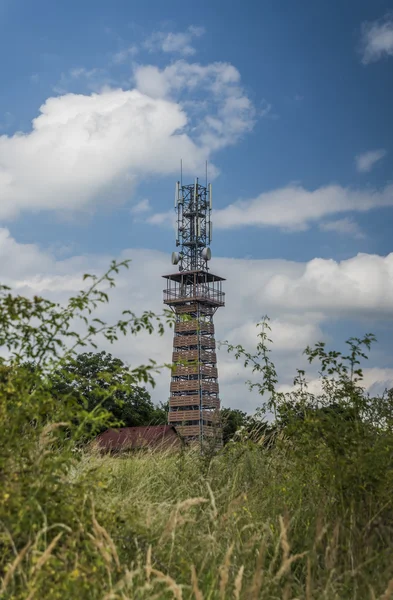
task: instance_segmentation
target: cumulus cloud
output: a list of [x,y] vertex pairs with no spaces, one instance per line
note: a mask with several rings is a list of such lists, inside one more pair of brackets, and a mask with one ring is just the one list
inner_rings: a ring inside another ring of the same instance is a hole
[[122,190],[133,188],[139,176],[151,173],[165,174],[174,170],[174,157],[190,154],[189,161],[196,166],[203,163],[204,152],[196,146],[188,136],[175,134],[187,123],[187,116],[178,104],[160,99],[152,99],[138,91],[109,90],[101,93],[88,96],[72,94],[48,99],[40,109],[41,115],[34,120],[31,133],[0,137],[0,219],[13,217],[23,210],[55,209],[70,210],[83,209],[112,189],[111,198],[118,185]]
[[376,190],[366,190],[345,188],[338,185],[331,185],[310,191],[299,185],[289,185],[289,186],[260,194],[256,199],[235,202],[222,209],[214,211],[213,219],[216,228],[226,229],[244,226],[273,226],[291,230],[305,230],[314,222],[331,215],[352,211],[363,212],[380,207],[393,206],[393,185],[389,185],[380,191]]
[[372,62],[376,62],[385,56],[393,56],[393,18],[392,13],[387,13],[383,19],[362,23],[361,42],[362,63],[366,65]]
[[[319,325],[315,322],[307,314],[307,320],[298,316],[288,315],[283,317],[270,319],[269,325],[272,331],[271,335],[273,339],[273,349],[275,353],[282,353],[302,352],[307,346],[316,342],[324,337]],[[249,321],[231,330],[228,339],[230,343],[242,345],[249,348],[255,347],[257,340],[257,335],[258,331],[254,320]]]
[[[188,172],[203,172],[205,162],[212,152],[236,141],[240,135],[252,127],[252,105],[239,86],[240,74],[229,64],[191,65],[183,61],[161,71],[153,67],[138,67],[136,73],[136,88],[131,90],[104,88],[101,92],[88,95],[70,93],[48,99],[40,108],[40,115],[33,120],[31,132],[0,136],[0,219],[14,218],[22,210],[36,211],[53,209],[65,211],[87,209],[105,197],[115,201],[125,199],[141,179],[152,174],[163,175],[177,172],[179,157],[187,157],[183,168]],[[178,100],[177,95],[181,90],[193,94],[192,73],[196,75],[195,80],[209,99],[208,106],[198,108],[199,126],[195,127],[193,108],[186,108]],[[157,82],[162,82],[165,88],[164,93],[157,93]],[[75,77],[84,75],[77,70]]]
[[176,53],[185,56],[195,55],[196,49],[192,45],[193,39],[201,37],[205,32],[204,27],[190,26],[183,32],[165,32],[159,31],[152,34],[145,40],[144,47],[151,52],[160,51],[166,53]]
[[[255,109],[240,84],[240,72],[229,63],[216,62],[206,65],[179,60],[163,69],[150,65],[141,65],[136,67],[134,76],[137,88],[152,98],[160,98],[173,99],[180,93],[186,92],[195,96],[189,101],[184,103],[190,115],[196,116],[192,124],[193,137],[200,145],[211,150],[217,150],[237,142],[240,136],[251,130],[255,122]],[[200,96],[200,90],[204,90],[204,95]],[[266,108],[265,117],[270,112]],[[206,114],[207,104],[210,108]]]
[[320,259],[316,258],[307,263],[301,276],[275,274],[268,282],[264,291],[265,298],[269,304],[274,304],[278,307],[302,311],[307,309],[321,312],[327,315],[365,315],[384,318],[393,316],[393,252],[385,257],[360,253],[355,257],[339,262],[329,259]]
[[[349,260],[338,262],[318,259],[305,263],[282,260],[247,260],[223,258],[214,259],[213,270],[225,277],[226,306],[215,315],[216,339],[242,344],[251,351],[255,349],[257,338],[256,324],[265,313],[271,317],[272,357],[277,367],[281,384],[291,385],[296,368],[306,366],[302,351],[308,345],[327,338],[324,328],[330,321],[348,315],[352,317],[393,318],[393,254],[386,256],[359,255]],[[112,257],[101,255],[73,256],[69,258],[59,258],[49,251],[40,250],[37,246],[17,243],[6,229],[0,229],[0,258],[2,265],[2,284],[7,284],[23,295],[39,294],[63,302],[83,287],[82,277],[85,272],[101,274],[106,270]],[[112,323],[120,316],[122,310],[129,308],[138,314],[145,310],[162,311],[163,273],[170,271],[170,255],[152,250],[131,249],[123,250],[118,259],[131,258],[130,270],[122,272],[117,278],[117,287],[110,291],[110,303],[101,307],[97,316]],[[113,347],[103,340],[99,346],[134,366],[153,358],[159,364],[171,361],[173,331],[168,330],[163,338],[141,334],[136,339],[120,338]],[[222,348],[218,351],[221,395],[225,405],[252,411],[260,402],[258,395],[249,393],[243,383],[251,374],[243,369],[242,364]],[[165,401],[168,396],[170,374],[165,369],[157,378],[157,386],[151,393],[155,401]],[[388,377],[380,371],[370,371],[370,385]]]
[[[231,229],[249,226],[258,227],[278,227],[287,231],[302,231],[308,229],[312,224],[332,215],[349,212],[364,212],[381,207],[393,206],[393,185],[389,185],[381,190],[366,190],[346,188],[338,185],[331,185],[310,191],[299,185],[292,184],[282,188],[263,193],[251,200],[239,200],[221,209],[213,210],[214,228],[219,229]],[[319,225],[322,229],[354,234],[360,233],[353,222],[346,218]],[[173,212],[166,212],[153,215],[149,218],[149,223],[156,225],[167,225],[173,222]]]
[[369,172],[373,167],[376,163],[386,156],[387,152],[383,149],[378,149],[363,153],[355,157],[356,167],[359,172]]

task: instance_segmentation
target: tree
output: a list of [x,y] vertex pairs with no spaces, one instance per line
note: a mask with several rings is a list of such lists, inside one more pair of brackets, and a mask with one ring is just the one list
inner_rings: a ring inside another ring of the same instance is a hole
[[273,430],[265,420],[261,420],[257,415],[250,415],[238,409],[222,408],[221,411],[221,418],[223,434],[223,441],[224,445],[233,439],[236,433],[241,430],[243,431],[248,439],[255,441],[260,441],[261,437],[267,434],[272,434]]
[[246,424],[247,414],[241,410],[228,408],[222,408],[221,411],[222,428],[223,434],[223,441],[224,445],[229,442],[240,428]]
[[134,375],[121,359],[117,358],[106,352],[102,351],[97,353],[89,352],[79,354],[75,358],[71,358],[59,369],[54,374],[52,378],[52,390],[61,397],[68,395],[74,397],[89,413],[99,406],[110,412],[113,417],[114,423],[126,426],[136,426],[163,423],[167,420],[164,406],[156,407],[151,400],[149,392],[143,387],[136,385]]

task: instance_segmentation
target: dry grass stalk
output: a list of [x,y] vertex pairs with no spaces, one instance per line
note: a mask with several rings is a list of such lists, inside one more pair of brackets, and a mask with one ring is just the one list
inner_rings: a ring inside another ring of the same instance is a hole
[[25,556],[31,545],[29,541],[19,553],[14,560],[7,571],[2,583],[0,590],[0,598],[4,594],[18,567],[23,560]]
[[152,548],[150,544],[147,551],[147,552],[145,569],[147,582],[150,583],[151,574],[152,570],[152,560],[151,562],[152,554]]
[[201,497],[198,497],[194,498],[190,498],[178,503],[177,507],[178,511],[185,510],[194,506],[204,503],[205,503],[209,501],[205,498]]
[[62,536],[63,536],[63,532],[60,532],[50,543],[49,545],[39,559],[33,569],[33,574],[37,573],[44,565],[50,557],[52,553],[53,550]]
[[338,522],[337,522],[334,528],[332,537],[329,543],[326,548],[325,555],[325,563],[326,567],[329,571],[333,569],[335,565],[337,556],[338,548],[338,543],[340,526]]
[[228,519],[234,511],[240,509],[245,502],[244,498],[244,494],[242,491],[242,493],[233,499],[229,504],[225,513],[221,516],[220,523],[221,524],[228,520]]
[[219,586],[220,600],[225,600],[226,589],[229,579],[229,570],[231,562],[231,557],[234,547],[234,542],[228,549],[225,555],[223,564],[219,567],[220,584]]
[[178,503],[175,508],[171,513],[170,517],[158,543],[164,542],[175,530],[177,526],[184,524],[188,520],[183,516],[179,513],[188,509],[194,506],[196,506],[209,501],[205,498],[199,497],[195,498],[190,498]]
[[370,594],[370,599],[372,600],[376,600],[376,597],[374,591],[369,584],[368,587]]
[[43,527],[36,535],[33,548],[37,548],[38,544],[38,543],[43,535],[45,535],[50,531],[56,528],[60,528],[71,534],[73,533],[73,530],[68,526],[63,523],[59,522],[58,522],[51,525]]
[[279,570],[275,576],[275,581],[277,581],[282,578],[281,577],[287,573],[289,569],[293,562],[302,558],[307,554],[307,552],[303,552],[303,553],[296,554],[291,556],[285,560],[283,560],[282,565],[281,565]]
[[312,596],[312,589],[311,568],[311,561],[309,557],[307,559],[307,566],[306,587],[306,600],[311,600]]
[[328,528],[325,524],[324,526],[323,523],[321,515],[318,515],[316,526],[316,535],[313,547],[313,550],[316,551],[318,546],[327,532]]
[[244,569],[244,565],[242,565],[239,569],[234,582],[234,593],[233,591],[234,600],[240,600],[240,595],[242,588],[243,577]]
[[50,423],[44,427],[40,435],[38,443],[40,448],[42,448],[46,446],[51,440],[50,441],[50,436],[53,431],[61,427],[64,427],[69,426],[69,422],[60,422],[56,423]]
[[385,591],[381,597],[381,600],[390,600],[393,594],[393,577],[388,583],[387,587]]
[[[132,585],[133,578],[141,572],[137,569],[133,571],[126,570],[124,577],[118,581],[114,587],[108,592],[103,596],[102,600],[115,600],[117,597],[117,593],[122,591],[126,587]],[[126,598],[123,593],[122,598]]]
[[260,547],[257,559],[256,566],[251,585],[248,592],[247,599],[250,600],[258,600],[260,591],[262,587],[264,573],[263,566],[265,555],[266,548],[266,544],[265,539],[263,539]]
[[284,586],[282,596],[282,600],[290,600],[291,594],[291,585],[288,581]]
[[26,600],[33,600],[34,596],[36,592],[36,589],[33,588],[30,592],[28,596],[27,595]]
[[284,519],[280,514],[279,518],[280,528],[280,541],[283,553],[283,562],[288,559],[290,552],[290,547],[287,534],[289,527],[289,522],[288,518]]
[[92,541],[101,555],[106,565],[107,570],[109,570],[109,573],[112,565],[112,556],[101,539],[98,539],[94,536],[89,533],[87,535]]
[[218,513],[214,495],[210,485],[206,480],[206,484],[208,491],[211,503],[213,515],[213,518],[216,519],[218,515]]
[[191,575],[192,589],[195,599],[196,600],[204,600],[203,595],[199,587],[198,583],[198,579],[195,567],[192,563],[191,568]]
[[156,569],[152,568],[151,571],[152,574],[155,575],[158,580],[163,582],[167,585],[168,589],[172,591],[173,597],[177,600],[183,600],[182,590],[180,586],[176,582],[173,578],[168,575],[166,575],[160,571]]
[[120,563],[116,547],[111,537],[104,527],[99,524],[94,515],[93,516],[93,528],[96,533],[101,536],[102,539],[106,541],[110,549],[113,558],[118,569],[118,570],[122,570],[121,569]]

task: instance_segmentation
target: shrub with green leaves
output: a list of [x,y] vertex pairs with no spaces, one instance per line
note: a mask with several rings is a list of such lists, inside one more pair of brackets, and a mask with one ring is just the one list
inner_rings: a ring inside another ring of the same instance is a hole
[[[114,287],[113,275],[128,263],[113,263],[104,277],[85,276],[93,281],[88,288],[69,300],[66,307],[39,297],[31,299],[13,295],[8,288],[2,287],[0,298],[0,343],[7,352],[7,358],[3,358],[0,369],[0,490],[0,574],[2,578],[0,597],[19,598],[95,598],[94,579],[102,577],[111,583],[113,576],[100,552],[103,533],[95,517],[92,492],[96,484],[93,473],[87,473],[83,480],[69,480],[70,470],[78,459],[77,446],[79,441],[109,425],[113,416],[104,406],[105,402],[116,390],[114,384],[94,407],[84,406],[68,389],[62,394],[53,387],[54,374],[67,365],[80,348],[89,345],[96,346],[100,337],[112,343],[119,335],[136,334],[142,330],[164,332],[163,320],[149,311],[138,317],[127,309],[115,324],[107,324],[94,317],[94,309],[109,300],[105,287]],[[157,365],[153,362],[128,371],[128,383],[153,382]],[[170,325],[172,316],[165,312],[164,318]]]

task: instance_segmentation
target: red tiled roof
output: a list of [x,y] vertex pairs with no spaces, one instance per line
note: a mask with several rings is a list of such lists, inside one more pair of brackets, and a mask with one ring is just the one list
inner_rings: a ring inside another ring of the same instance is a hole
[[178,435],[174,426],[168,425],[162,425],[158,426],[126,427],[116,429],[110,429],[97,436],[97,441],[100,447],[110,449],[125,447],[138,448],[148,446],[154,446],[158,444],[168,437],[173,438]]

